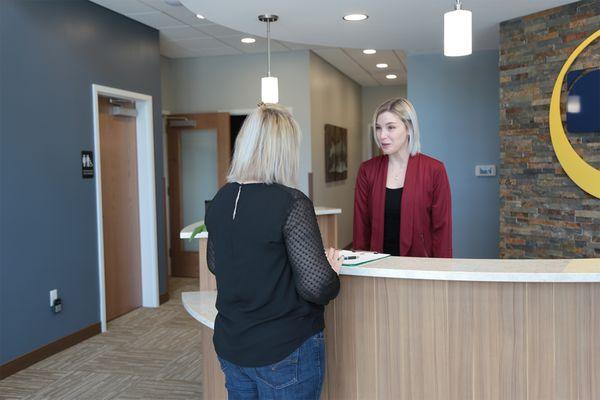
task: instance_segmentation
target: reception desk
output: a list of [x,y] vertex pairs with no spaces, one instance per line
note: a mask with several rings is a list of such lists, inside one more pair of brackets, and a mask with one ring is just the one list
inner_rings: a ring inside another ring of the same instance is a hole
[[[493,260],[390,257],[369,264],[341,269],[341,292],[326,308],[327,369],[322,399],[397,399],[432,400],[529,399],[533,400],[600,399],[600,259],[564,260]],[[182,300],[187,311],[201,323],[204,373],[203,382],[205,399],[226,398],[224,382],[212,344],[212,333],[216,312],[215,306],[216,292],[213,288],[182,294]]]

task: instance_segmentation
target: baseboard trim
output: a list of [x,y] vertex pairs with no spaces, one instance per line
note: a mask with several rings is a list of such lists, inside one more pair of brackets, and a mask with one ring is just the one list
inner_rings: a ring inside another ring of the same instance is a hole
[[168,301],[169,301],[170,297],[168,291],[167,293],[161,294],[159,298],[159,302],[161,306],[163,304]]
[[84,328],[79,331],[62,338],[35,350],[7,363],[0,366],[0,380],[1,380],[42,360],[48,357],[75,345],[101,332],[101,328],[100,323],[96,323]]

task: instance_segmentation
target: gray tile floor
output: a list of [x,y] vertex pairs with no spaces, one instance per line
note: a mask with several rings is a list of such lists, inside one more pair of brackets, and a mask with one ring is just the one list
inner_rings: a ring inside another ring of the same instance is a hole
[[201,337],[198,322],[188,315],[181,303],[181,292],[198,290],[198,280],[191,278],[171,278],[170,283],[170,300],[156,309],[140,308],[108,323],[108,332],[91,338],[0,381],[0,399],[24,399],[28,400],[51,399],[79,400],[144,399],[202,399],[201,376]]

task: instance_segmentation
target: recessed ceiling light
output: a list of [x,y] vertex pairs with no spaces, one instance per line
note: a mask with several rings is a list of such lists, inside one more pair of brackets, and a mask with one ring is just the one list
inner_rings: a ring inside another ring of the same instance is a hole
[[362,21],[367,19],[368,17],[368,15],[364,14],[348,14],[350,15],[346,15],[342,18],[346,21]]
[[376,50],[374,49],[367,49],[363,50],[363,53],[367,55],[375,54],[376,52]]
[[199,19],[205,19],[205,17],[201,14],[196,14],[196,17]]
[[246,37],[241,39],[241,42],[247,44],[251,44],[256,42],[256,39],[251,37]]
[[384,63],[380,63],[376,64],[376,67],[382,69],[387,68],[388,66],[388,64]]
[[389,74],[385,76],[387,77],[386,78],[391,80],[392,79],[396,79],[397,77],[397,75],[393,74]]

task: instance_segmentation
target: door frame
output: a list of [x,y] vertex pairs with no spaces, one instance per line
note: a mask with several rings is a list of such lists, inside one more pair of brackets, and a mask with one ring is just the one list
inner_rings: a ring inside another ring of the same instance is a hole
[[171,240],[170,211],[169,179],[168,164],[168,143],[167,130],[168,118],[171,114],[171,112],[167,110],[162,110],[161,115],[161,134],[163,145],[163,188],[164,192],[165,226],[166,245],[167,271],[167,284],[172,274]]
[[103,228],[101,169],[99,113],[99,96],[107,96],[134,101],[138,114],[136,118],[136,145],[137,151],[139,219],[142,295],[142,307],[159,307],[158,250],[155,169],[153,116],[152,96],[104,86],[92,83],[94,139],[95,179],[96,194],[98,261],[100,310],[101,329],[104,333],[107,329],[105,287],[105,274]]
[[183,222],[183,202],[181,143],[181,136],[188,131],[217,127],[217,190],[226,183],[226,179],[230,164],[230,123],[229,114],[225,112],[205,112],[203,113],[185,113],[169,114],[167,119],[176,119],[185,118],[195,123],[194,127],[182,126],[171,126],[167,120],[166,132],[167,136],[169,187],[169,216],[171,237],[170,248],[172,272],[175,276],[198,277],[198,252],[184,251],[183,244],[179,237],[179,233],[185,226]]

